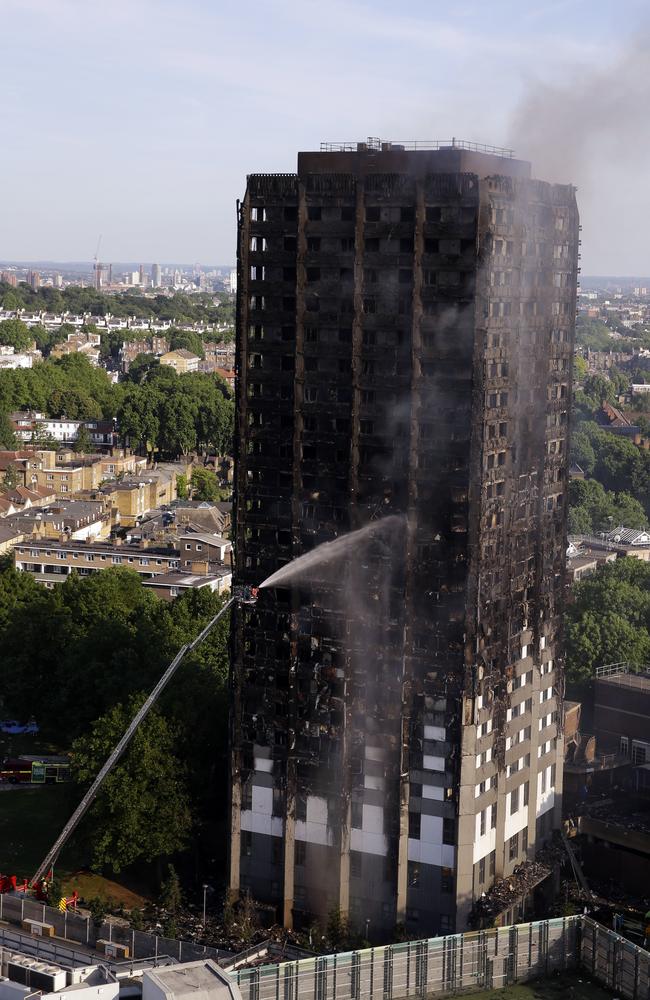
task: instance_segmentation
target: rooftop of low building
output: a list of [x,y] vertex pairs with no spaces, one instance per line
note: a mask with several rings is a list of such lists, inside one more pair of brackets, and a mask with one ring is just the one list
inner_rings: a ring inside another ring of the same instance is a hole
[[160,587],[176,587],[194,589],[199,589],[213,582],[225,579],[231,575],[231,571],[227,568],[209,564],[209,572],[205,574],[199,574],[190,572],[176,571],[160,574],[143,581],[143,586]]

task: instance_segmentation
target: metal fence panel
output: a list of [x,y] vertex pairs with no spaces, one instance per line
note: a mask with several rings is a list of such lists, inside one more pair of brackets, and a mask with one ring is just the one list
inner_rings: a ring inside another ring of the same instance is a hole
[[239,986],[244,1000],[393,1000],[464,992],[472,989],[495,988],[545,975],[551,971],[568,969],[577,966],[580,917],[552,920],[405,943],[285,963],[278,966],[239,970],[231,974]]
[[581,962],[586,970],[596,979],[627,1000],[646,1000],[650,995],[650,953],[587,917],[582,917]]
[[166,955],[183,962],[209,958],[218,959],[228,957],[230,953],[194,943],[164,938],[108,921],[97,928],[91,918],[72,911],[62,912],[23,895],[0,894],[0,919],[18,923],[28,919],[34,920],[52,925],[56,936],[94,949],[98,940],[114,941],[129,947],[129,953],[132,958],[140,959]]

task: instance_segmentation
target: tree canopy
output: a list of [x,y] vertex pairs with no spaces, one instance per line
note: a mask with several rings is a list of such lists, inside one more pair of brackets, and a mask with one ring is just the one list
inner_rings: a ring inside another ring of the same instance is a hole
[[[97,871],[107,866],[116,872],[139,860],[152,860],[186,848],[192,823],[185,768],[176,755],[177,732],[154,707],[136,731],[123,759],[106,779],[99,795],[91,808],[87,823],[90,833],[92,867]],[[78,738],[72,746],[72,777],[84,790],[89,786],[145,699],[143,695],[133,695],[127,705],[118,704],[94,723],[89,733]]]
[[55,360],[44,361],[31,369],[0,370],[0,443],[12,448],[13,438],[11,428],[1,416],[17,409],[34,409],[54,418],[66,416],[75,421],[117,417],[122,440],[142,452],[160,451],[171,458],[196,449],[214,451],[220,454],[229,453],[232,447],[234,407],[228,388],[222,380],[212,374],[192,373],[178,376],[172,368],[153,362],[135,360],[132,380],[114,385],[103,369],[93,367],[85,356],[77,353]]
[[596,667],[614,662],[627,661],[638,669],[650,661],[650,564],[633,558],[621,558],[603,567],[594,575],[575,584],[573,588],[573,601],[568,605],[566,613],[567,681],[573,691],[578,690],[593,678]]
[[0,345],[7,346],[13,346],[16,352],[22,352],[28,350],[34,342],[34,338],[29,329],[23,322],[17,319],[10,319],[0,322]]
[[[5,711],[22,719],[27,705],[46,735],[64,746],[74,744],[78,780],[87,784],[95,763],[104,758],[121,733],[120,726],[133,713],[133,699],[151,690],[180,647],[193,639],[223,605],[223,598],[204,589],[189,593],[168,604],[153,597],[133,571],[113,567],[83,578],[73,574],[50,591],[40,586],[30,575],[16,571],[8,558],[0,564],[0,647],[2,651],[2,693]],[[187,656],[158,704],[160,716],[167,722],[144,731],[148,746],[134,745],[134,760],[126,760],[106,803],[113,801],[122,785],[132,780],[149,803],[162,791],[157,781],[142,789],[135,759],[142,750],[154,771],[162,756],[173,755],[178,783],[177,805],[188,802],[197,836],[204,824],[222,816],[227,795],[228,621],[225,617],[198,648]],[[106,840],[100,835],[93,863],[120,866],[130,863],[114,830]],[[103,806],[89,822],[91,837],[107,823]],[[139,830],[139,811],[126,823],[130,830]],[[162,854],[173,849],[156,842]]]
[[643,507],[635,498],[625,493],[615,493],[605,490],[599,482],[593,479],[578,480],[571,480],[569,487],[569,532],[573,534],[591,534],[609,530],[618,525],[633,528],[645,528],[649,523]]
[[572,435],[571,458],[581,466],[586,473],[596,479],[606,490],[627,494],[637,500],[643,507],[646,514],[650,514],[650,452],[640,449],[629,439],[612,433],[601,428],[593,421],[580,422]]

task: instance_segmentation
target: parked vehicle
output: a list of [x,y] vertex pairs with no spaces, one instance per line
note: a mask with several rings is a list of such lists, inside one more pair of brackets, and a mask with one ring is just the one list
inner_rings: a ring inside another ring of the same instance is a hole
[[4,733],[13,735],[36,734],[39,732],[39,728],[34,719],[30,719],[27,723],[21,723],[15,720],[10,720],[0,721],[0,733]]
[[12,784],[28,783],[33,784],[53,784],[67,781],[70,777],[70,762],[68,756],[42,755],[23,755],[15,758],[5,758],[0,764],[0,780]]

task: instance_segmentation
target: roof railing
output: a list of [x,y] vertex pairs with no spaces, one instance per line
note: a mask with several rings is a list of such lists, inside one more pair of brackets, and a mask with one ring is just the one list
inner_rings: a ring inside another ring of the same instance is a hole
[[417,151],[430,151],[450,148],[483,153],[498,156],[504,158],[514,158],[514,149],[490,145],[455,138],[439,140],[386,140],[376,137],[369,137],[364,141],[360,142],[340,141],[332,141],[320,142],[320,152],[344,152],[373,151],[378,152],[394,150]]
[[594,675],[598,678],[627,674],[630,673],[630,667],[628,661],[621,661],[596,667]]

